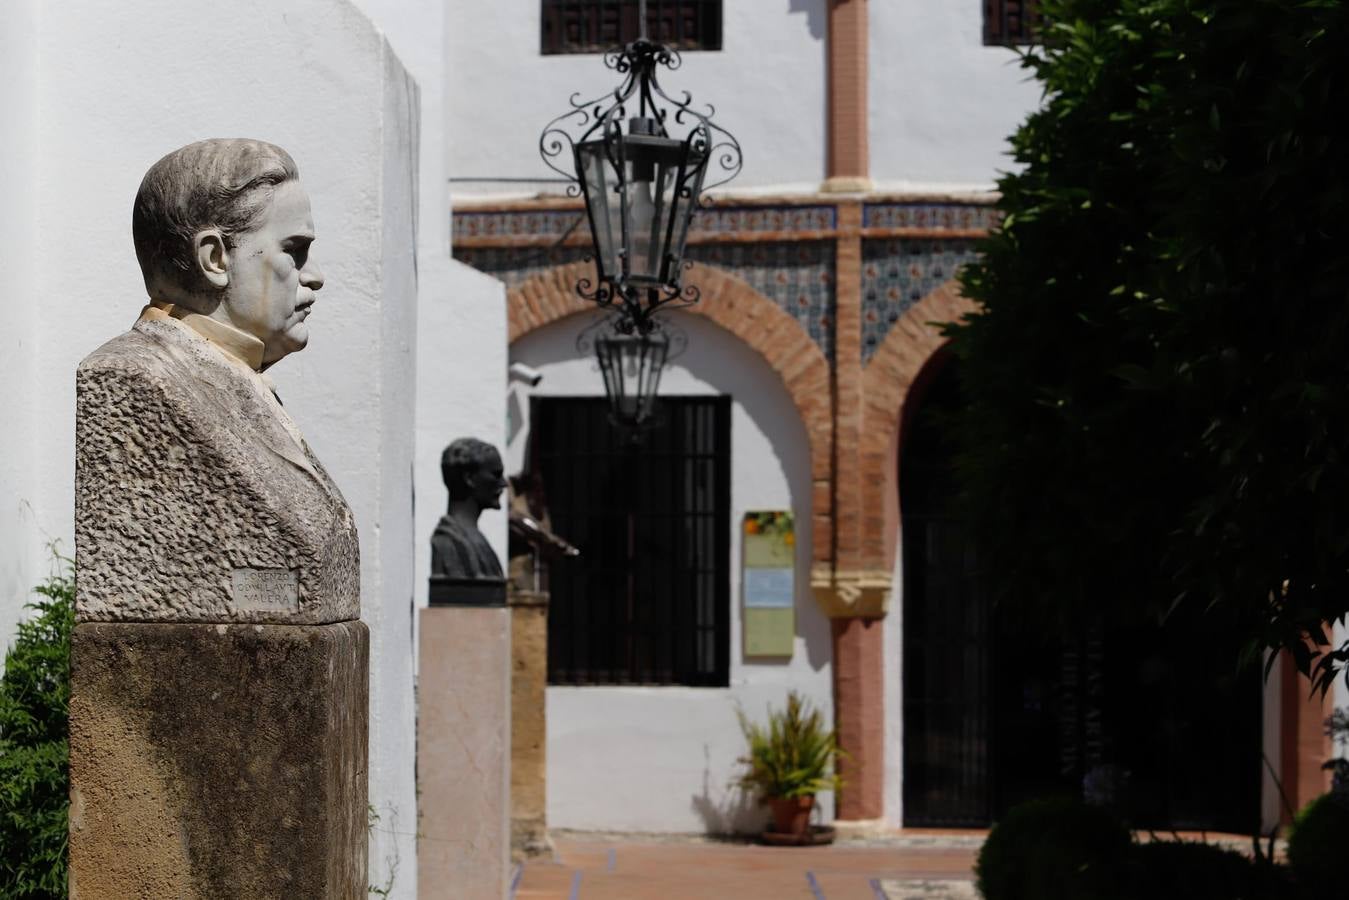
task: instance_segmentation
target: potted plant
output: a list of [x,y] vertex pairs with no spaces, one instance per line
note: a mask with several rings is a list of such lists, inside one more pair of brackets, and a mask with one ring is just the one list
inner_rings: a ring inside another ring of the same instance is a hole
[[766,725],[751,722],[741,709],[737,714],[748,745],[748,754],[738,760],[745,768],[736,782],[741,789],[755,791],[772,810],[772,833],[805,843],[809,832],[809,817],[817,792],[836,789],[841,783],[834,766],[840,752],[834,732],[826,728],[822,714],[796,692],[788,693],[786,710],[776,711],[770,708]]

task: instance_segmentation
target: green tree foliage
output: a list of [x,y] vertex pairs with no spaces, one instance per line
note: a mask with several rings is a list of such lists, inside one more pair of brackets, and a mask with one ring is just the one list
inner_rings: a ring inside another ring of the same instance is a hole
[[58,559],[62,569],[35,590],[39,598],[28,606],[34,614],[19,626],[17,638],[7,654],[0,682],[0,849],[0,898],[64,898],[66,894],[66,856],[68,789],[68,716],[70,635],[73,627],[74,580],[70,560]]
[[1043,102],[1011,139],[1020,170],[1001,179],[1003,226],[983,244],[984,256],[962,274],[964,290],[983,310],[950,329],[968,405],[957,421],[966,498],[991,583],[1034,626],[1083,618],[1160,620],[1180,604],[1229,618],[1258,646],[1286,647],[1325,687],[1349,653],[1329,646],[1321,626],[1349,610],[1349,406],[1349,217],[1345,213],[1349,155],[1349,5],[1337,0],[1045,0],[1047,41],[1022,59],[1044,90]]

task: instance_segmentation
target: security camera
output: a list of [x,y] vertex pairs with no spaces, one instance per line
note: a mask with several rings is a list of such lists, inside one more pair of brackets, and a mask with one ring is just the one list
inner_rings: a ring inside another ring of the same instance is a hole
[[523,382],[532,387],[537,386],[543,378],[543,373],[534,368],[519,362],[511,363],[508,369],[509,376],[511,380]]

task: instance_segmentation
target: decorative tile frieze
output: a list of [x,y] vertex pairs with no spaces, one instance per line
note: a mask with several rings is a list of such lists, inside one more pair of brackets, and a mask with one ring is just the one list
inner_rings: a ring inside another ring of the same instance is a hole
[[584,237],[589,229],[584,210],[578,209],[559,210],[527,210],[454,211],[452,215],[452,231],[454,240],[478,238],[513,238],[562,237],[578,232]]
[[691,228],[694,234],[752,233],[769,232],[780,233],[832,231],[837,226],[837,208],[833,205],[774,206],[736,206],[715,204],[695,214]]
[[[834,280],[834,243],[830,241],[694,244],[688,248],[688,259],[723,269],[746,281],[798,321],[829,360],[833,360],[835,299]],[[542,247],[454,247],[454,257],[464,263],[504,281],[509,290],[516,288],[529,278],[553,268],[589,258],[589,247],[558,245]]]
[[588,258],[592,253],[588,246],[557,246],[491,247],[455,247],[453,254],[455,259],[504,281],[509,289],[514,289],[529,278],[550,269]]
[[[836,228],[837,212],[834,205],[794,205],[772,206],[748,205],[714,205],[695,213],[691,226],[692,236],[743,234],[780,234],[828,232]],[[542,210],[456,210],[451,217],[454,241],[475,241],[552,238],[559,240],[586,237],[589,226],[583,209],[546,209]]]
[[896,203],[868,203],[863,206],[863,228],[905,228],[960,231],[989,230],[995,227],[999,219],[998,209],[990,205],[967,203],[900,202]]
[[955,276],[960,268],[977,257],[977,241],[969,239],[888,239],[863,241],[862,253],[862,357],[865,364],[879,347],[894,324],[908,309],[937,287]]
[[764,242],[741,244],[702,244],[690,246],[687,252],[689,259],[725,270],[744,280],[796,319],[820,348],[825,357],[832,362],[834,355],[834,330],[836,303],[835,282],[835,244],[831,241],[799,241],[795,242]]

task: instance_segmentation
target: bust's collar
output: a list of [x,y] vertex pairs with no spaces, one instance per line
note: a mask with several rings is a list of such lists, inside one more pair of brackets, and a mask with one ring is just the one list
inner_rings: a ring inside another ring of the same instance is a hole
[[246,365],[255,372],[260,372],[263,361],[264,344],[260,339],[228,324],[163,301],[152,300],[142,311],[141,319],[146,320],[173,318],[190,328],[213,345],[231,357]]

